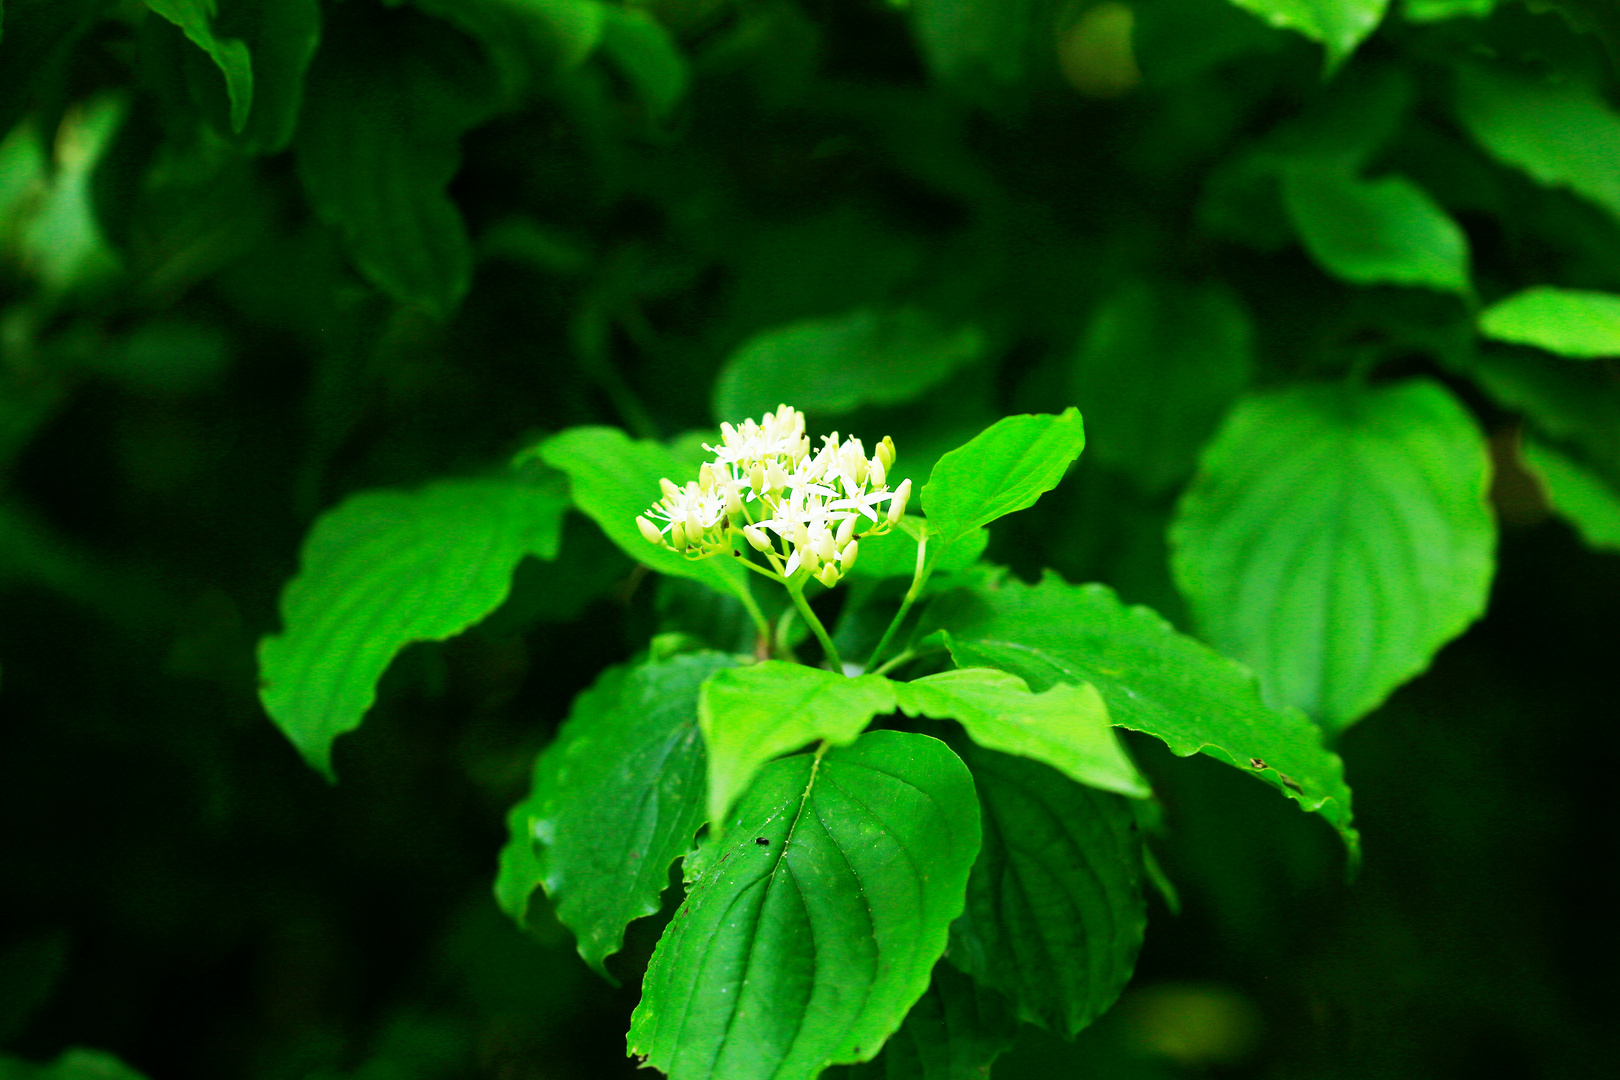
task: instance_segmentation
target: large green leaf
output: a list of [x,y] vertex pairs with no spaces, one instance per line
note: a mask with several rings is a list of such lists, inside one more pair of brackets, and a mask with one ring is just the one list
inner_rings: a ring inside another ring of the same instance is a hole
[[1390,0],[1231,0],[1234,4],[1251,12],[1275,26],[1289,28],[1323,44],[1327,51],[1330,67],[1335,67],[1346,59],[1366,37],[1376,29]]
[[1297,710],[1273,711],[1262,702],[1254,678],[1246,669],[1175,630],[1148,607],[1127,607],[1104,585],[1072,586],[1050,573],[1034,587],[1008,578],[953,595],[954,607],[939,614],[949,631],[951,651],[959,664],[995,666],[1021,676],[1034,689],[1045,689],[1061,681],[1093,684],[1103,696],[1113,724],[1159,737],[1179,756],[1202,752],[1271,783],[1308,810],[1318,811],[1337,828],[1353,851],[1358,843],[1351,821],[1351,797],[1339,758],[1324,748],[1320,730]]
[[333,779],[329,750],[336,736],[358,727],[375,697],[375,684],[395,655],[410,642],[445,639],[467,629],[499,606],[509,591],[514,566],[527,554],[549,559],[556,555],[564,498],[514,478],[444,481],[415,492],[373,491],[355,495],[319,519],[304,543],[299,572],[280,598],[284,632],[261,639],[258,652],[263,706],[313,768]]
[[1302,165],[1284,169],[1282,190],[1286,209],[1308,252],[1325,270],[1350,283],[1412,285],[1465,293],[1470,289],[1468,242],[1461,228],[1420,188],[1400,175],[1364,180],[1332,168]]
[[1043,23],[1040,0],[912,0],[910,7],[912,25],[921,53],[935,77],[981,99],[995,100],[1026,81],[1036,50],[1042,42]]
[[603,53],[613,61],[636,91],[647,111],[656,119],[667,116],[684,95],[689,77],[685,58],[661,23],[645,10],[605,4],[602,9],[600,42]]
[[1469,415],[1450,393],[1433,382],[1418,380],[1383,387],[1305,386],[1250,399],[1238,407],[1205,455],[1199,474],[1184,496],[1171,532],[1174,573],[1208,641],[1255,668],[1269,702],[1300,707],[1333,728],[1343,728],[1380,703],[1396,686],[1425,668],[1436,650],[1467,627],[1485,608],[1493,569],[1495,528],[1487,500],[1491,466],[1482,437]]
[[0,1055],[0,1080],[146,1080],[145,1076],[113,1055],[104,1051],[73,1047],[64,1051],[48,1065],[37,1065],[6,1055]]
[[724,653],[703,652],[609,670],[578,697],[557,738],[535,761],[532,792],[508,814],[509,834],[495,888],[501,907],[522,924],[533,889],[543,885],[560,921],[574,931],[582,958],[606,975],[603,961],[622,947],[624,928],[634,919],[657,913],[672,862],[687,853],[704,818],[705,753],[698,725],[698,692],[705,678],[738,662]]
[[864,405],[896,404],[913,399],[958,368],[983,356],[985,337],[972,326],[948,326],[925,312],[907,308],[881,310],[862,308],[841,316],[800,322],[759,334],[745,343],[728,358],[715,387],[715,412],[719,418],[736,423],[745,417],[758,416],[784,402],[812,414],[840,414]]
[[1577,83],[1522,79],[1483,67],[1465,67],[1458,70],[1456,96],[1459,118],[1480,145],[1502,162],[1523,170],[1543,185],[1569,188],[1620,217],[1620,171],[1613,166],[1620,157],[1620,117],[1597,91]]
[[[917,569],[918,539],[928,527],[924,518],[907,514],[901,526],[887,533],[864,537],[860,540],[858,559],[851,574],[872,578],[912,577]],[[981,528],[962,537],[947,548],[933,564],[934,571],[964,570],[978,561],[988,544],[989,532]]]
[[1082,784],[1137,797],[1152,794],[1112,731],[1106,707],[1096,689],[1089,685],[1056,684],[1039,693],[1032,693],[1022,678],[994,668],[963,668],[925,677],[909,683],[894,683],[894,694],[900,708],[909,714],[958,720],[971,738],[982,746],[1043,762]]
[[473,42],[435,20],[409,13],[363,23],[357,13],[341,7],[326,9],[330,28],[309,73],[307,95],[297,139],[298,168],[315,211],[340,231],[357,266],[377,286],[397,300],[443,315],[455,307],[470,285],[472,248],[460,213],[445,189],[460,167],[459,136],[485,116],[496,100],[496,82]]
[[305,78],[321,37],[321,12],[318,0],[227,0],[218,20],[218,28],[246,43],[251,52],[253,65],[253,108],[240,132],[244,145],[257,152],[267,154],[282,151],[291,143],[302,107]]
[[949,960],[1010,998],[1019,1017],[1070,1038],[1112,1006],[1130,978],[1145,929],[1146,911],[1141,889],[1142,853],[1134,815],[1126,799],[1074,783],[1046,765],[967,745],[960,750],[973,773],[981,805],[983,845],[969,880],[965,912],[952,927]]
[[631,1025],[629,1049],[675,1080],[813,1080],[829,1065],[864,1061],[874,1057],[928,987],[931,970],[945,948],[950,924],[961,913],[968,874],[980,847],[979,813],[972,776],[944,743],[922,735],[879,731],[821,756],[806,754],[774,762],[764,770],[729,820],[723,848],[692,889],[655,949]]
[[148,8],[181,29],[189,40],[211,57],[223,75],[230,103],[230,123],[232,130],[238,133],[243,132],[254,98],[254,72],[249,49],[242,40],[217,34],[213,25],[218,12],[217,0],[144,0]]
[[1022,415],[1005,417],[963,445],[945,454],[935,465],[921,495],[929,527],[932,558],[954,542],[993,520],[1033,505],[1041,495],[1055,486],[1086,445],[1081,413],[1072,406],[1060,415]]
[[1228,289],[1212,286],[1188,286],[1173,282],[1136,281],[1125,284],[1105,298],[1093,314],[1075,356],[1071,379],[1073,397],[1088,418],[1090,453],[1099,460],[1128,473],[1150,492],[1162,491],[1191,473],[1198,451],[1250,378],[1254,367],[1252,333],[1246,312]]
[[880,676],[865,675],[854,678],[793,663],[766,661],[752,666],[718,672],[703,687],[699,702],[700,723],[708,751],[708,807],[710,820],[720,822],[768,761],[820,739],[836,746],[853,742],[877,714],[891,712],[895,706],[894,683]]
[[828,1080],[842,1075],[851,1080],[987,1080],[992,1062],[1013,1045],[1017,1025],[1005,997],[957,970],[950,962],[942,961],[935,966],[928,991],[913,1006],[900,1030],[889,1038],[882,1053],[870,1062],[826,1073]]
[[573,503],[588,516],[630,557],[660,573],[689,578],[753,606],[747,579],[748,571],[724,555],[694,561],[679,553],[650,544],[638,530],[634,519],[661,497],[659,480],[666,477],[679,484],[697,477],[677,454],[656,442],[631,440],[623,431],[605,427],[581,427],[567,430],[546,440],[538,450],[543,461],[568,475]]
[[1516,293],[1492,305],[1480,317],[1480,332],[1494,339],[1533,346],[1570,357],[1585,358],[1620,356],[1620,294],[1539,286]]
[[1552,508],[1571,523],[1586,543],[1595,548],[1620,551],[1620,492],[1586,466],[1540,440],[1526,438],[1522,447],[1522,456],[1525,464],[1540,481]]

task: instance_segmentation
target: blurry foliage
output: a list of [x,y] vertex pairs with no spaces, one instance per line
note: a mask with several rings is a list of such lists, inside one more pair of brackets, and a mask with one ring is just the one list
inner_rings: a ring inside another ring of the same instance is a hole
[[[663,915],[630,922],[607,984],[584,963],[543,891],[524,898],[522,932],[490,901],[502,826],[578,693],[634,657],[750,649],[749,604],[780,614],[736,569],[671,561],[656,578],[625,555],[658,477],[692,460],[689,432],[796,397],[818,426],[893,436],[919,489],[938,460],[1005,413],[1084,411],[1088,455],[1041,504],[990,526],[988,559],[1013,571],[1003,590],[1088,596],[1098,623],[1039,625],[1056,656],[1102,686],[1115,719],[1188,750],[1153,702],[1125,702],[1107,652],[1169,629],[1116,601],[1143,602],[1259,671],[1267,699],[1323,722],[1355,788],[1365,868],[1349,888],[1330,831],[1221,765],[1129,741],[1160,802],[1141,827],[1182,901],[1177,918],[1158,903],[1122,1003],[1069,1043],[1025,1023],[995,1076],[1580,1077],[1615,1059],[1615,838],[1607,799],[1620,549],[1620,14],[1600,0],[0,0],[0,1076],[59,1080],[629,1076],[622,1038]],[[311,774],[260,706],[255,641],[289,641],[296,574],[304,589],[370,580],[457,594],[404,633],[360,643],[359,691],[311,726],[334,749],[340,787]],[[997,993],[943,965],[889,1054],[860,1075],[970,1076],[1005,1046],[1012,1021]],[[911,552],[874,549],[846,595],[840,649],[871,649]],[[470,488],[543,507],[544,528],[442,507],[438,523],[381,512]],[[971,567],[984,534],[966,531],[935,582],[943,599],[968,606],[997,595]],[[345,521],[395,556],[320,564],[320,539]],[[623,903],[637,913],[659,903],[651,879]]]

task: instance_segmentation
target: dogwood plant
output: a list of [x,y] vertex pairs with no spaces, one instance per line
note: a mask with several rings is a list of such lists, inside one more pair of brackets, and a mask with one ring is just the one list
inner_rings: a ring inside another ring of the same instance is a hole
[[[556,557],[563,511],[576,507],[645,568],[698,583],[752,619],[759,642],[744,652],[696,627],[659,637],[580,694],[556,737],[536,758],[530,795],[510,811],[495,896],[525,926],[549,912],[576,936],[581,959],[609,978],[642,978],[628,1051],[679,1080],[811,1080],[830,1066],[873,1062],[878,1075],[981,1075],[1023,1020],[1071,1037],[1109,1007],[1129,980],[1146,921],[1143,888],[1151,864],[1136,822],[1151,791],[1114,729],[1124,727],[1164,740],[1177,754],[1205,753],[1249,773],[1326,818],[1355,849],[1341,765],[1303,714],[1267,709],[1248,673],[1101,586],[1073,586],[1052,575],[1028,585],[983,562],[987,525],[1055,487],[1085,444],[1079,413],[1007,417],[938,461],[920,490],[916,515],[893,441],[807,435],[806,416],[786,404],[760,419],[725,424],[696,464],[684,451],[607,428],[575,428],[549,437],[504,478],[438,484],[416,495],[370,494],[338,508],[317,527],[284,602],[289,630],[262,647],[266,707],[314,764],[329,773],[331,739],[357,725],[387,658],[407,641],[457,632],[500,603],[512,565],[522,556]],[[659,913],[677,860],[685,892],[645,966],[617,959],[631,921]],[[762,579],[785,588],[793,603],[772,623],[754,588]],[[815,646],[780,632],[796,616],[813,631]],[[810,588],[846,584],[841,604]]]

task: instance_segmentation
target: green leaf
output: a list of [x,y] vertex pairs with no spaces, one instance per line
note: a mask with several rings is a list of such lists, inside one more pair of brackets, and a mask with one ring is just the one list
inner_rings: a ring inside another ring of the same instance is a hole
[[527,553],[546,559],[556,555],[564,499],[514,479],[473,479],[437,483],[415,492],[374,491],[357,494],[319,518],[305,542],[299,572],[281,595],[284,633],[263,638],[258,648],[263,706],[312,767],[331,779],[330,748],[336,736],[356,728],[375,698],[375,684],[396,654],[408,643],[449,638],[473,625],[500,605],[508,592],[515,564]]
[[1252,331],[1246,312],[1231,291],[1217,286],[1189,286],[1167,281],[1134,281],[1122,286],[1099,303],[1077,350],[1070,383],[1073,397],[1088,418],[1090,453],[1103,462],[1128,473],[1150,492],[1162,491],[1190,474],[1198,451],[1251,377],[1254,369]]
[[1620,157],[1620,117],[1596,90],[1577,84],[1522,79],[1480,66],[1461,67],[1457,72],[1456,102],[1459,118],[1476,141],[1502,163],[1521,169],[1541,184],[1570,189],[1620,217],[1620,171],[1613,166]]
[[1487,500],[1491,466],[1482,437],[1469,415],[1450,393],[1432,381],[1416,380],[1383,387],[1305,386],[1250,399],[1237,408],[1206,453],[1198,476],[1183,497],[1172,531],[1173,570],[1207,640],[1255,668],[1270,703],[1300,707],[1334,729],[1345,727],[1376,706],[1399,684],[1424,669],[1436,651],[1484,612],[1493,570],[1495,528]]
[[[861,537],[858,558],[851,574],[877,579],[893,577],[912,577],[916,570],[918,537],[926,527],[925,519],[914,515],[906,515],[901,525],[888,533]],[[988,544],[989,532],[981,528],[965,535],[943,552],[933,566],[935,572],[946,572],[966,569],[976,563]]]
[[[880,1056],[870,1062],[850,1067],[842,1074],[850,1080],[984,1080],[993,1061],[1013,1045],[1017,1024],[1004,997],[957,970],[951,963],[943,961],[935,965],[928,991],[913,1006],[899,1031],[889,1038]],[[830,1080],[841,1075],[837,1070],[824,1074]]]
[[1131,976],[1147,922],[1142,888],[1142,849],[1133,813],[1126,799],[1072,782],[1044,764],[975,747],[960,748],[973,774],[981,805],[983,845],[970,877],[964,913],[952,927],[949,959],[974,977],[1009,997],[1019,1018],[1071,1038],[1113,1005]]
[[297,139],[298,167],[313,206],[322,219],[338,228],[358,268],[378,287],[397,300],[445,316],[458,304],[470,284],[473,251],[459,209],[445,191],[460,163],[459,137],[486,114],[495,101],[495,81],[472,42],[435,20],[414,14],[371,23],[345,7],[328,8],[328,37],[309,71],[307,97]]
[[1389,0],[1231,0],[1234,4],[1251,12],[1273,25],[1294,30],[1324,45],[1330,68],[1336,68],[1376,29],[1388,6]]
[[234,132],[241,133],[245,127],[254,96],[254,75],[248,46],[241,40],[216,34],[213,25],[217,12],[217,0],[144,0],[149,9],[181,29],[188,39],[212,58],[224,77],[230,104],[230,125]]
[[924,59],[935,78],[955,86],[977,98],[993,100],[1025,83],[1037,48],[1046,43],[1042,39],[1043,22],[1039,0],[914,0],[909,4],[913,31]]
[[602,12],[600,45],[603,51],[615,64],[634,88],[650,115],[656,119],[667,117],[685,93],[689,77],[685,58],[661,23],[645,10],[606,5]]
[[768,331],[747,341],[728,358],[716,384],[715,415],[733,422],[761,414],[785,402],[810,414],[841,414],[866,405],[890,405],[912,400],[959,368],[982,357],[987,344],[982,334],[972,326],[948,326],[924,312],[907,308],[881,310],[862,308],[838,317],[803,321]]
[[509,834],[495,888],[500,906],[522,924],[534,889],[543,885],[560,921],[576,934],[580,956],[605,976],[604,959],[621,949],[625,927],[634,919],[657,913],[672,862],[688,852],[704,819],[705,754],[698,724],[698,692],[705,678],[738,662],[729,655],[704,651],[635,666],[611,668],[577,699],[556,740],[536,758],[531,794],[508,813]]
[[763,771],[731,818],[723,848],[686,898],[652,955],[630,1031],[629,1049],[677,1080],[813,1080],[829,1065],[872,1059],[926,989],[953,920],[962,912],[967,877],[980,845],[978,806],[969,770],[942,742],[919,735],[878,730],[819,758],[806,754],[774,762]]
[[483,44],[507,91],[514,94],[537,79],[583,63],[602,41],[604,23],[611,8],[598,0],[412,0],[417,7],[454,25]]
[[718,672],[703,686],[699,700],[700,723],[708,751],[708,809],[710,821],[723,821],[732,804],[747,791],[755,776],[771,759],[820,739],[837,746],[853,742],[875,716],[895,709],[895,684],[881,676],[865,675],[854,678],[793,663],[766,661],[748,667]]
[[909,683],[894,683],[895,699],[905,713],[959,721],[970,737],[982,746],[1045,763],[1080,783],[1131,796],[1146,797],[1152,793],[1111,730],[1107,709],[1094,686],[1057,683],[1041,693],[1032,693],[1023,678],[992,668],[964,668],[925,677]]
[[1584,358],[1620,356],[1620,294],[1539,286],[1512,295],[1488,308],[1480,318],[1481,333],[1494,339],[1533,346],[1566,356]]
[[748,571],[723,555],[695,561],[673,551],[650,544],[639,532],[634,520],[661,496],[659,480],[666,477],[680,483],[696,475],[681,458],[654,441],[632,441],[622,430],[604,427],[581,427],[567,430],[546,440],[538,450],[543,461],[569,475],[571,499],[631,558],[661,573],[692,579],[754,607],[746,578]]
[[1350,283],[1412,285],[1465,293],[1470,290],[1468,241],[1459,226],[1420,188],[1400,175],[1365,181],[1334,169],[1299,165],[1284,170],[1282,189],[1285,207],[1308,252],[1323,269]]
[[1339,758],[1323,748],[1321,731],[1297,710],[1273,711],[1262,703],[1254,678],[1246,669],[1177,631],[1149,608],[1124,606],[1113,592],[1103,585],[1072,586],[1050,573],[1038,585],[1028,586],[1009,578],[955,594],[956,608],[943,610],[938,617],[949,630],[951,652],[960,665],[990,665],[1017,674],[1038,691],[1060,682],[1093,684],[1102,695],[1113,724],[1158,737],[1180,756],[1202,752],[1271,783],[1307,810],[1319,811],[1341,834],[1353,852],[1359,843],[1351,822],[1351,797]]
[[240,132],[244,146],[260,154],[273,154],[286,149],[293,139],[304,97],[305,78],[321,38],[321,12],[318,0],[229,0],[219,19],[219,28],[246,43],[254,60],[253,108]]
[[1593,548],[1620,551],[1620,493],[1601,477],[1577,461],[1539,440],[1525,439],[1521,449],[1524,463],[1540,482],[1553,509],[1572,524],[1585,542]]
[[48,1065],[36,1065],[8,1055],[0,1055],[0,1080],[146,1080],[145,1076],[127,1065],[114,1055],[103,1051],[74,1047],[66,1050]]
[[1080,412],[1072,406],[1060,415],[1022,415],[1005,417],[962,446],[945,454],[935,465],[921,495],[931,537],[931,558],[970,532],[998,518],[1029,507],[1061,480],[1069,465],[1079,456],[1086,442]]
[[1404,0],[1402,7],[1403,17],[1408,21],[1422,23],[1442,21],[1462,17],[1485,18],[1494,10],[1497,0]]

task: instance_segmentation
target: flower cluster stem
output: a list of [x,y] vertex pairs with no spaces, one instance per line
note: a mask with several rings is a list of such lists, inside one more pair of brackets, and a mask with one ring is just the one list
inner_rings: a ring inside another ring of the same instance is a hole
[[[918,543],[917,560],[913,580],[903,599],[900,607],[867,660],[863,673],[871,671],[889,645],[920,595],[932,571],[927,559],[927,534],[925,533]],[[894,665],[885,664],[877,670],[883,672],[890,670]]]
[[803,594],[803,586],[789,579],[784,582],[796,609],[822,647],[826,658],[836,672],[843,673],[844,669],[841,657],[822,623],[812,610]]

